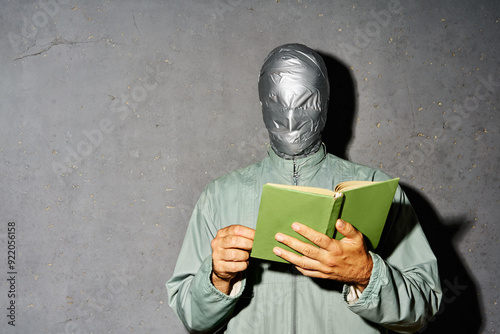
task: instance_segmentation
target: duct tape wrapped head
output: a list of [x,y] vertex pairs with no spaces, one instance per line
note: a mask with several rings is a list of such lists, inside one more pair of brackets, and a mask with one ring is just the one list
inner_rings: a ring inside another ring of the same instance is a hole
[[277,155],[286,159],[292,159],[298,157],[304,157],[314,153],[321,147],[321,133],[326,122],[329,96],[329,84],[327,71],[324,61],[318,53],[303,44],[286,44],[276,48],[267,56],[261,69],[258,86],[260,103],[261,101],[264,122],[269,133],[271,146]]

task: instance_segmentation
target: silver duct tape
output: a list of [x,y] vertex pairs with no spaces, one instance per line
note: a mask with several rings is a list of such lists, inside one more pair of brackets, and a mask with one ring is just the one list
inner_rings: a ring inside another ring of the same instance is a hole
[[323,60],[319,54],[306,46],[299,44],[288,44],[276,48],[268,55],[261,70],[259,80],[259,97],[261,102],[264,122],[269,132],[271,145],[275,152],[284,158],[303,157],[316,152],[321,144],[321,133],[326,122],[329,92],[329,86],[327,70]]

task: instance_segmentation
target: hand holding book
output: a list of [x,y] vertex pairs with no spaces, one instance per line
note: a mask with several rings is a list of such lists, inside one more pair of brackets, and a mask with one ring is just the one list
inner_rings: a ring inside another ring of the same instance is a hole
[[[335,230],[335,224],[338,218],[348,222],[364,235],[367,249],[376,249],[380,241],[386,220],[399,180],[398,178],[390,180],[377,182],[365,181],[350,181],[341,183],[335,188],[335,192],[327,189],[270,184],[264,184],[256,227],[254,243],[251,254],[252,257],[279,262],[287,262],[286,260],[273,254],[273,248],[280,245],[273,237],[278,233],[289,235],[303,242],[313,244],[311,240],[297,233],[291,227],[292,222],[299,222],[333,239],[340,240],[345,236],[339,229]],[[284,245],[286,250],[302,254]]]
[[289,247],[302,254],[302,256],[279,247],[274,247],[273,251],[276,255],[293,264],[303,275],[316,278],[332,279],[347,284],[353,285],[362,292],[368,284],[370,278],[373,265],[372,259],[367,250],[364,240],[363,235],[350,224],[339,219],[336,223],[336,229],[346,237],[341,240],[336,240],[316,231],[305,225],[296,222],[292,224],[292,229],[299,234],[315,244],[313,245],[309,244],[287,235],[278,232],[275,237],[277,241]]
[[211,277],[212,283],[218,290],[228,295],[232,286],[238,278],[238,275],[248,267],[248,261],[253,244],[255,230],[241,225],[230,225],[218,231],[216,237],[211,241],[212,253],[212,273]]

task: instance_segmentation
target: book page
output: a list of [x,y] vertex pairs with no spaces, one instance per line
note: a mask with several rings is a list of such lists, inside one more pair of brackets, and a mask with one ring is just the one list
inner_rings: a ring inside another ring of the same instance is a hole
[[335,187],[335,191],[340,192],[352,189],[358,188],[376,183],[380,182],[378,181],[346,181],[339,184]]
[[335,192],[331,190],[327,189],[313,187],[301,186],[286,185],[278,184],[274,184],[268,183],[268,185],[298,191],[316,194],[322,195],[333,196],[335,197]]

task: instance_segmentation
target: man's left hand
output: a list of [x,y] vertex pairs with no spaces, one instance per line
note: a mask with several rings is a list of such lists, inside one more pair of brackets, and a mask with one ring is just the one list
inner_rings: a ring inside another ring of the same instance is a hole
[[331,279],[354,286],[362,292],[368,284],[370,278],[373,265],[373,261],[364,242],[362,233],[358,231],[350,224],[339,219],[336,223],[336,229],[346,237],[341,240],[335,240],[304,225],[299,223],[292,223],[292,229],[309,240],[319,247],[297,240],[297,239],[278,232],[275,237],[277,241],[283,243],[303,255],[298,255],[278,247],[273,250],[275,254],[295,265],[298,270],[303,274],[310,277]]

